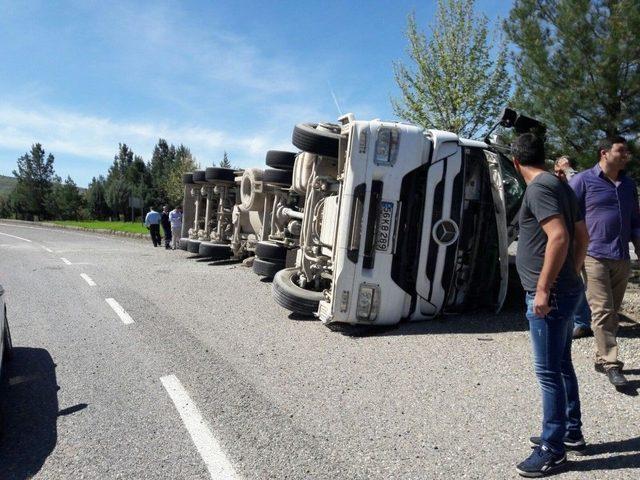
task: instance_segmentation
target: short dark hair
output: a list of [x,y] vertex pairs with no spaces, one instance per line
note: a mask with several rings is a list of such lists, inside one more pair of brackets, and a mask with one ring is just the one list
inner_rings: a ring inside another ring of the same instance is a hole
[[545,166],[545,150],[544,141],[533,133],[524,133],[515,138],[512,144],[512,156],[517,159],[519,163],[525,166]]
[[603,150],[610,151],[614,144],[618,143],[622,143],[626,144],[627,140],[621,136],[609,136],[611,137],[606,137],[600,140],[598,144],[597,151],[597,155],[598,161],[600,158],[600,152]]

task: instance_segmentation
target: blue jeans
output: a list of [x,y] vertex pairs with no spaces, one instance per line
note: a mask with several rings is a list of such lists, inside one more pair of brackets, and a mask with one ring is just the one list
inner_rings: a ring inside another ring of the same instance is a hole
[[543,418],[541,439],[543,444],[556,454],[562,454],[566,451],[562,440],[569,435],[573,437],[580,436],[582,427],[578,384],[572,363],[571,352],[573,324],[573,313],[580,296],[584,295],[583,290],[569,293],[551,293],[549,303],[552,310],[544,317],[538,317],[533,312],[534,294],[528,292],[526,296],[527,311],[526,315],[529,322],[535,372],[542,391]]
[[582,292],[580,296],[577,304],[574,311],[573,317],[573,321],[574,327],[585,327],[591,330],[591,310],[587,301],[585,292]]

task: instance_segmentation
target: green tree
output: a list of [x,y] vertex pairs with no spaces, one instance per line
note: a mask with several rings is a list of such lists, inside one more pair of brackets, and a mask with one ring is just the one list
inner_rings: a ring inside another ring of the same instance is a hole
[[10,199],[10,194],[8,195],[0,195],[0,218],[8,218],[13,215],[13,211]]
[[90,183],[85,193],[85,200],[89,214],[92,219],[106,219],[109,213],[109,207],[106,201],[106,194],[105,190],[106,186],[106,180],[101,174],[98,178],[94,177]]
[[53,191],[53,198],[55,203],[56,213],[56,218],[60,218],[66,220],[79,220],[81,210],[84,206],[84,199],[75,183],[69,175],[63,183],[59,181],[54,184]]
[[118,152],[114,157],[114,161],[109,169],[105,185],[105,200],[111,211],[118,219],[122,214],[126,220],[129,207],[129,198],[132,194],[133,188],[127,179],[127,174],[131,175],[131,170],[134,163],[134,152],[124,143],[119,143]]
[[36,216],[41,219],[46,219],[52,217],[49,209],[54,177],[54,157],[51,153],[47,154],[39,142],[31,146],[31,151],[21,156],[17,161],[17,169],[12,172],[17,179],[17,183],[11,197],[15,210],[21,217],[31,220]]
[[182,174],[196,170],[200,168],[189,149],[185,145],[180,145],[176,150],[176,161],[173,170],[168,174],[165,186],[167,197],[167,204],[173,207],[182,203],[183,199],[184,187],[182,180]]
[[219,166],[223,168],[231,168],[231,164],[228,158],[228,156],[226,151],[224,151],[223,158],[221,162],[220,160]]
[[167,184],[168,178],[174,170],[176,162],[176,147],[173,145],[169,145],[165,139],[159,139],[154,149],[149,166],[152,187],[153,191],[154,203],[159,204],[166,204],[169,200],[167,190]]
[[640,128],[640,8],[638,0],[516,0],[504,27],[508,37],[516,48],[512,56],[517,82],[514,105],[531,115],[538,117],[547,124],[550,143],[555,150],[574,157],[583,166],[594,164],[596,157],[595,147],[600,137],[619,135],[637,138]]
[[489,38],[488,20],[486,16],[474,14],[474,0],[439,0],[435,22],[431,27],[431,35],[429,39],[417,26],[414,14],[409,15],[407,33],[409,43],[408,52],[413,64],[412,69],[399,62],[394,63],[395,79],[402,93],[402,97],[392,99],[393,110],[403,119],[426,128],[436,128],[453,132],[466,137],[478,136],[492,123],[506,103],[509,96],[510,84],[506,69],[507,57],[506,48],[502,43],[495,45]]
[[121,213],[126,220],[129,207],[129,198],[131,195],[131,188],[123,177],[116,177],[108,181],[105,190],[105,198],[107,204],[114,215],[119,218]]

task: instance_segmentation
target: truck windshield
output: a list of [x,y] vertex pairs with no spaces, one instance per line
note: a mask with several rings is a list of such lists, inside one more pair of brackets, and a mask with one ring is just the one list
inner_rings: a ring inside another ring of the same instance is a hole
[[526,186],[524,180],[517,172],[513,164],[508,157],[499,152],[498,156],[502,170],[506,209],[507,224],[510,224],[519,211]]

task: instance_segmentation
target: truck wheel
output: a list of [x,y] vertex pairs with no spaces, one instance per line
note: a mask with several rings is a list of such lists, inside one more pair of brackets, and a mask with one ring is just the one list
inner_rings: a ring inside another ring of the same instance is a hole
[[273,277],[277,272],[285,268],[284,262],[273,262],[265,260],[255,257],[253,261],[252,269],[257,275],[269,278]]
[[273,169],[264,169],[262,180],[267,183],[290,186],[292,185],[292,171]]
[[204,170],[201,170],[193,172],[193,182],[196,183],[206,183],[206,173]]
[[6,312],[6,306],[5,304],[4,321],[3,319],[4,325],[4,336],[3,343],[4,341],[3,357],[2,361],[4,362],[8,361],[12,358],[13,352],[13,348],[11,336],[8,322]]
[[274,242],[268,241],[259,241],[256,246],[255,253],[256,257],[273,262],[285,262],[287,256],[288,250],[287,248]]
[[313,315],[318,309],[319,303],[323,298],[323,292],[318,292],[301,288],[294,282],[294,278],[300,274],[300,270],[295,267],[281,270],[275,274],[272,285],[272,291],[275,301],[281,306],[293,312],[308,315]]
[[230,168],[212,167],[208,167],[205,171],[205,177],[207,181],[218,181],[235,182],[235,177],[234,170]]
[[226,244],[217,244],[206,242],[201,242],[199,248],[198,254],[203,257],[209,257],[217,259],[225,259],[231,257],[231,252],[230,245]]
[[202,241],[198,240],[189,239],[187,243],[187,252],[195,254],[199,254],[199,247]]
[[340,126],[332,124],[303,123],[295,126],[292,137],[292,144],[301,150],[309,153],[337,158],[339,150]]
[[184,173],[182,177],[183,184],[193,184],[193,173]]
[[295,153],[283,151],[269,150],[266,155],[266,165],[273,168],[283,170],[293,171],[294,167],[295,161],[297,154]]
[[184,237],[179,239],[179,248],[186,251],[187,249],[189,238]]

